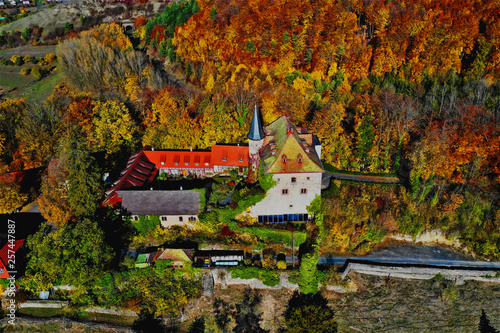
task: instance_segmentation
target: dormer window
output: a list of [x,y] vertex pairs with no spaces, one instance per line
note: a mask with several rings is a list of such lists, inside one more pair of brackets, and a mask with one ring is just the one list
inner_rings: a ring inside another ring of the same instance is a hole
[[287,158],[286,155],[282,155],[282,162],[285,163],[287,162]]
[[298,162],[302,162],[302,155],[300,154],[298,154],[297,157]]

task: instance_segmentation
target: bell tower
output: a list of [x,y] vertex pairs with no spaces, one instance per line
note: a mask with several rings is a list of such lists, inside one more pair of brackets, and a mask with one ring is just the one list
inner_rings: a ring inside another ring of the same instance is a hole
[[259,151],[262,147],[264,142],[265,134],[264,130],[263,130],[259,114],[257,109],[257,105],[255,103],[255,107],[252,121],[250,129],[247,136],[249,140],[249,153],[250,163],[253,170],[258,170],[259,164],[260,162]]

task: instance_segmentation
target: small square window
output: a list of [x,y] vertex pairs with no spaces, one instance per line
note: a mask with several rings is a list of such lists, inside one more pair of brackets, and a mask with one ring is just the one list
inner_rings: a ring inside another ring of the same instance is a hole
[[306,188],[302,188],[300,192],[302,194],[307,194],[307,189]]
[[310,177],[307,177],[307,180],[310,180]]
[[167,221],[167,216],[162,216],[161,219],[161,221]]
[[293,208],[293,205],[289,205],[290,208]]
[[179,216],[179,222],[182,222],[183,221],[183,217],[181,216]]
[[294,184],[296,183],[296,177],[292,177],[291,179],[291,183]]
[[287,195],[288,193],[288,189],[282,189],[282,195]]

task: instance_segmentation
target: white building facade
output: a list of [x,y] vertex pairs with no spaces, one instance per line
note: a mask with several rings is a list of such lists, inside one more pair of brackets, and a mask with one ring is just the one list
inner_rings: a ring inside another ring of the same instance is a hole
[[318,139],[304,128],[295,127],[286,116],[281,117],[266,127],[261,126],[256,109],[250,131],[248,135],[250,163],[254,163],[253,168],[262,167],[265,175],[272,175],[276,185],[267,192],[263,200],[250,208],[250,216],[256,218],[262,223],[304,222],[311,218],[308,213],[307,208],[317,195],[321,195],[322,175],[324,171],[320,158],[321,146]]

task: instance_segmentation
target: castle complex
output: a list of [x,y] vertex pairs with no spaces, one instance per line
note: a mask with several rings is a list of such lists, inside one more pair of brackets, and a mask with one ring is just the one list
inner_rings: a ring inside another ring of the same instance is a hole
[[250,209],[250,216],[256,218],[262,223],[304,222],[309,219],[306,208],[321,191],[322,174],[324,170],[321,161],[321,144],[315,135],[308,133],[306,129],[294,126],[286,116],[282,116],[267,126],[263,126],[256,107],[248,135],[249,145],[214,145],[208,151],[192,151],[156,150],[147,146],[137,153],[131,156],[120,177],[106,193],[104,205],[119,204],[137,219],[139,215],[160,215],[163,226],[186,223],[195,220],[199,210],[200,194],[187,191],[159,191],[149,192],[147,187],[158,174],[185,176],[191,174],[201,177],[226,174],[231,170],[235,170],[242,175],[246,174],[250,167],[252,172],[258,172],[260,167],[265,174],[272,175],[276,185],[268,191],[265,198]]

